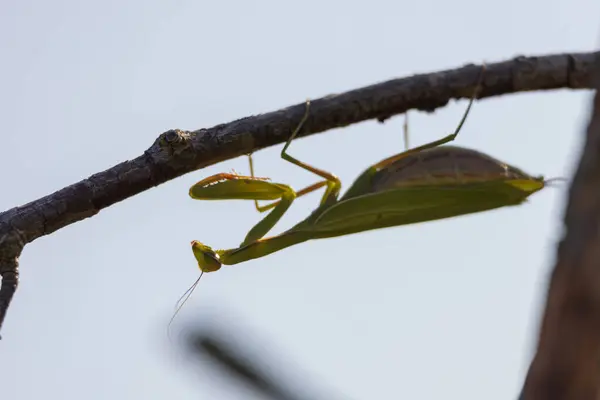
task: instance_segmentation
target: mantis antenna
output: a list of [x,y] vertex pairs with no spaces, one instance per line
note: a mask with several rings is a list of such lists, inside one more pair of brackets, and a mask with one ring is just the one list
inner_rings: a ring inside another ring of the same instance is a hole
[[192,285],[184,293],[178,300],[175,305],[175,311],[169,322],[167,329],[167,335],[170,339],[170,333],[172,324],[174,320],[182,308],[189,299],[193,293],[203,275],[203,271],[201,271],[200,275]]

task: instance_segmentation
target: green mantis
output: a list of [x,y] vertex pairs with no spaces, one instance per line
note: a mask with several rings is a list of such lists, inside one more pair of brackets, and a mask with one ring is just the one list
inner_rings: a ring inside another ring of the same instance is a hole
[[[297,192],[285,184],[268,182],[266,178],[254,177],[251,154],[249,157],[251,176],[242,176],[234,174],[218,174],[200,181],[190,188],[189,194],[193,199],[206,200],[241,199],[254,201],[259,212],[271,211],[251,229],[239,247],[225,250],[215,250],[199,241],[192,241],[192,250],[202,272],[218,271],[222,265],[232,265],[259,258],[309,240],[335,237],[373,230],[447,218],[521,204],[532,194],[544,188],[547,183],[542,176],[534,177],[514,167],[475,150],[455,146],[443,145],[454,140],[463,126],[482,83],[485,67],[460,123],[453,133],[440,139],[389,157],[369,167],[357,178],[344,195],[340,197],[341,183],[336,176],[299,160],[290,155],[287,150],[309,115],[310,102],[307,102],[305,115],[282,149],[281,158],[319,176],[321,180]],[[281,234],[265,238],[296,198],[324,187],[325,189],[319,205],[309,216]],[[272,200],[270,204],[261,207],[257,200]]]

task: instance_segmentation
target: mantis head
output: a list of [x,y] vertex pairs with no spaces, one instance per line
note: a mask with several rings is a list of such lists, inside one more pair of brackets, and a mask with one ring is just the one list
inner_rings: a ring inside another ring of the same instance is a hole
[[216,271],[220,269],[222,265],[219,255],[210,247],[199,242],[195,240],[191,242],[193,253],[198,263],[198,265],[202,272],[212,272]]

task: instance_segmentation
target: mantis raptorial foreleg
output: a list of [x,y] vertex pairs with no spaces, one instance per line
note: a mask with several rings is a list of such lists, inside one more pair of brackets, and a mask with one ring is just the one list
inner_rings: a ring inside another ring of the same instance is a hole
[[[310,101],[306,102],[306,111],[300,123],[288,140],[281,153],[283,159],[326,179],[296,192],[288,185],[268,182],[266,178],[259,178],[254,176],[254,170],[251,155],[249,157],[251,176],[243,176],[232,174],[219,174],[205,179],[195,184],[190,190],[190,196],[195,199],[211,200],[238,199],[254,200],[256,208],[260,213],[272,209],[272,211],[254,226],[248,233],[241,246],[257,241],[267,234],[280,219],[296,198],[314,191],[322,187],[328,186],[321,201],[322,205],[330,198],[337,198],[342,185],[338,178],[332,174],[309,165],[289,155],[286,151],[290,144],[302,127],[309,115]],[[258,200],[276,200],[275,202],[262,206],[258,205]]]
[[238,199],[249,200],[279,200],[278,204],[274,206],[272,211],[254,226],[247,235],[242,245],[252,242],[259,239],[267,233],[277,222],[289,207],[293,201],[297,196],[294,190],[288,185],[267,182],[265,178],[250,177],[233,174],[217,174],[196,183],[190,190],[190,196],[195,199],[212,200]]

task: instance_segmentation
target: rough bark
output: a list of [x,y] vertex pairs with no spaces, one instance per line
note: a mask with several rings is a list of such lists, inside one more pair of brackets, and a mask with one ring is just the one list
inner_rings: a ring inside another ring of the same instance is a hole
[[[40,237],[51,233],[67,225],[93,216],[106,207],[184,174],[216,163],[284,142],[303,116],[305,104],[301,103],[281,110],[237,120],[210,128],[193,131],[172,130],[162,133],[144,153],[135,159],[124,162],[47,196],[0,214],[0,273],[3,277],[0,292],[0,329],[18,283],[18,259],[25,245]],[[311,101],[311,114],[299,137],[317,133],[371,119],[383,120],[411,109],[432,111],[447,104],[450,99],[468,98],[473,91],[481,70],[481,65],[468,65],[461,68],[397,79],[335,95],[331,95]],[[503,62],[488,64],[479,98],[483,98],[518,92],[559,89],[560,88],[583,89],[592,87],[591,73],[598,66],[597,53],[574,53],[531,57],[519,57]]]
[[600,399],[600,118],[600,66],[595,77],[596,92],[592,105],[584,149],[570,189],[568,204],[564,218],[565,234],[558,247],[556,261],[549,283],[545,310],[541,326],[537,350],[526,379],[521,400],[564,400],[568,399],[595,400]]

